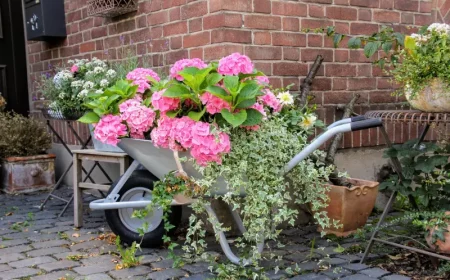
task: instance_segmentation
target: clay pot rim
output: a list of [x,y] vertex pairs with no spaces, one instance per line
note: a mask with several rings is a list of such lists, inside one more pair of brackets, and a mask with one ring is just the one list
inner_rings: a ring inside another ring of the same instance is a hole
[[343,186],[334,185],[330,184],[327,184],[325,185],[332,186],[346,189],[347,191],[352,192],[360,189],[367,188],[373,188],[378,187],[380,183],[378,182],[360,179],[353,178],[349,178],[347,179],[355,181],[362,184],[360,185],[354,186],[350,188]]
[[9,157],[4,159],[5,162],[14,162],[27,161],[34,160],[47,159],[56,158],[56,155],[54,154],[41,154],[43,155],[26,156],[20,157],[22,156],[13,157]]

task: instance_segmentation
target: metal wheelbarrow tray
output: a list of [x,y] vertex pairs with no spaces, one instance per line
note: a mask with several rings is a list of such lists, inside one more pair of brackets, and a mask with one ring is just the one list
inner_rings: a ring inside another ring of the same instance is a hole
[[[151,187],[138,184],[130,188],[127,184],[134,174],[144,170],[138,170],[143,168],[147,170],[150,182],[164,178],[165,174],[177,169],[172,151],[168,149],[161,149],[154,147],[151,141],[125,138],[119,142],[118,146],[135,160],[125,173],[113,186],[105,199],[94,200],[90,204],[90,208],[96,210],[117,211],[118,215],[113,215],[114,218],[108,218],[112,215],[106,215],[108,222],[115,233],[119,235],[124,234],[122,230],[117,230],[116,223],[121,223],[128,236],[128,230],[135,233],[128,237],[128,239],[140,240],[136,229],[141,226],[144,221],[131,217],[132,212],[136,209],[147,207],[151,200]],[[366,119],[361,116],[337,121],[328,127],[326,131],[314,140],[292,159],[285,167],[285,174],[293,169],[297,164],[308,156],[336,134],[382,126],[381,119]],[[163,232],[161,229],[163,211],[159,208],[154,210],[152,216],[148,218],[149,227],[146,234],[154,235],[145,246],[159,245],[163,241],[158,239],[162,237]],[[245,259],[241,259],[232,252],[224,232],[218,232],[221,247],[228,259],[235,264],[247,265],[251,262]],[[212,195],[223,194],[227,193],[226,182],[219,180]],[[245,228],[238,213],[230,208],[233,217],[240,231],[244,234]],[[202,177],[188,162],[184,167],[186,173],[196,178]],[[210,216],[217,219],[217,215],[211,207],[207,205],[206,210]],[[264,245],[264,241],[258,244],[258,251],[262,252]],[[176,207],[183,204],[173,200],[172,205]],[[187,153],[181,153],[180,156],[187,156]],[[127,189],[127,192],[123,192],[122,188]],[[181,217],[181,211],[177,214]]]

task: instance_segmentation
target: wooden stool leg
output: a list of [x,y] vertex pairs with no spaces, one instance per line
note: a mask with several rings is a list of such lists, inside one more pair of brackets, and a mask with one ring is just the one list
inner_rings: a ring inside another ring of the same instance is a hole
[[129,166],[129,161],[128,157],[123,157],[125,158],[120,158],[119,162],[120,168],[120,175],[123,175],[128,168]]
[[83,209],[82,192],[80,188],[79,189],[79,184],[82,180],[82,163],[77,154],[74,154],[73,161],[74,164],[73,167],[74,174],[73,174],[74,208],[74,226],[77,227],[81,227],[83,223]]

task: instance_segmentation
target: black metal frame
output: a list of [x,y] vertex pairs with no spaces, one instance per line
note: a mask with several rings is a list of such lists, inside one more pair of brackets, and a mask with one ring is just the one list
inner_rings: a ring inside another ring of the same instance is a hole
[[[39,208],[42,211],[45,205],[51,197],[65,202],[66,204],[61,212],[58,217],[61,217],[66,211],[69,206],[73,200],[73,193],[69,200],[58,196],[53,193],[60,187],[60,186],[65,177],[71,169],[73,165],[73,160],[70,164],[66,169],[58,180],[53,187],[51,191]],[[107,173],[97,160],[88,172],[83,166],[82,170],[86,175],[82,182],[85,182],[89,179],[92,183],[96,183],[95,182],[90,175],[91,175],[94,169],[98,166],[99,168],[110,183],[112,183],[111,179]],[[91,135],[84,141],[73,127],[71,120],[66,120],[67,127],[68,127],[75,137],[81,144],[81,150],[87,149],[87,146],[91,140]],[[73,153],[66,143],[54,128],[51,123],[51,119],[47,118],[46,123],[51,132],[52,132],[61,143],[69,154],[73,157]],[[103,197],[105,195],[102,193]]]

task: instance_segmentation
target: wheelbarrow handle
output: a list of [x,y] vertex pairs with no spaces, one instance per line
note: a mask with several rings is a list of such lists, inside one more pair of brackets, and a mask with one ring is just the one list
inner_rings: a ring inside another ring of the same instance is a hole
[[315,139],[299,153],[295,157],[291,159],[285,167],[284,171],[287,173],[291,170],[301,161],[307,157],[327,141],[339,133],[343,133],[353,131],[372,128],[382,126],[382,122],[380,118],[375,119],[370,119],[353,122],[349,122],[344,124],[337,125],[327,130]]
[[330,129],[337,126],[350,123],[366,120],[365,116],[364,115],[360,115],[358,116],[353,117],[349,118],[346,118],[335,122],[328,126],[327,129]]

